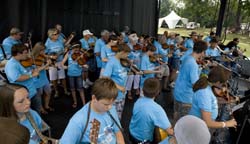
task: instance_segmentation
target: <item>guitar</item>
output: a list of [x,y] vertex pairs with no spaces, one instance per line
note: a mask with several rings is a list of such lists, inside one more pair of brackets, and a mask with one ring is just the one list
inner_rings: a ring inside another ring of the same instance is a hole
[[166,131],[158,127],[155,127],[154,132],[154,141],[153,139],[154,143],[158,143],[162,141],[168,137],[168,135]]
[[91,121],[92,126],[91,124],[89,139],[90,137],[90,143],[93,144],[97,144],[98,138],[100,127],[100,122],[98,120],[94,119]]

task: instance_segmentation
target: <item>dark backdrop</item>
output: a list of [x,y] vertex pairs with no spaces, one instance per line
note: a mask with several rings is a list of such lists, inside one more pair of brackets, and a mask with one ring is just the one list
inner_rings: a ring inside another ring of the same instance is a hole
[[46,34],[48,29],[58,23],[62,25],[64,34],[68,35],[74,30],[77,34],[77,38],[81,38],[81,34],[84,29],[89,29],[98,36],[99,36],[101,30],[104,29],[112,30],[113,29],[121,31],[125,25],[138,32],[138,34],[146,33],[151,35],[155,35],[157,31],[158,13],[159,8],[158,0],[1,0],[0,11],[0,41],[10,34],[9,33],[10,28],[14,26],[18,27],[25,32],[24,40],[28,32],[32,32],[33,35],[32,40],[45,40],[47,36]]

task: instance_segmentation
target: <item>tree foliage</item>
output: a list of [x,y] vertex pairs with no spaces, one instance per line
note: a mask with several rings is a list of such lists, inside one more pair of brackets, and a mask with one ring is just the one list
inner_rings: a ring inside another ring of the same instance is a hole
[[[211,27],[215,27],[217,22],[219,12],[220,4],[220,0],[174,0],[178,2],[176,4],[172,4],[174,3],[170,0],[162,0],[161,3],[161,8],[160,17],[167,15],[171,10],[175,10],[179,16],[183,17],[188,18],[189,21],[192,21],[197,22],[201,24],[201,26]],[[249,21],[250,17],[250,0],[227,0],[227,7],[224,18],[224,26],[226,26],[230,27],[235,26],[235,22],[239,17],[240,22],[245,22]],[[184,7],[179,7],[178,8],[178,3],[184,3]],[[240,14],[238,13],[237,15],[237,11],[240,6]]]

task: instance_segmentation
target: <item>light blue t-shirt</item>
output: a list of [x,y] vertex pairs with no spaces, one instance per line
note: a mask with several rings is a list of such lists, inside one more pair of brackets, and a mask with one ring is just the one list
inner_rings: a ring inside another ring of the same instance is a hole
[[46,72],[46,70],[42,70],[41,72],[40,70],[39,76],[35,77],[34,77],[33,81],[34,79],[34,85],[37,87],[35,88],[40,88],[48,84],[49,84],[49,82]]
[[168,58],[169,48],[165,49],[162,48],[162,46],[160,46],[158,51],[159,53],[162,57],[163,62],[167,62],[166,63],[168,62]]
[[9,59],[11,58],[11,50],[13,45],[17,44],[21,44],[21,41],[20,40],[16,40],[14,39],[10,36],[6,38],[5,38],[2,43],[2,45],[6,55],[6,58]]
[[[152,72],[155,68],[155,65],[154,64],[150,62],[149,57],[148,55],[144,53],[142,56],[141,63],[141,69],[142,71],[147,70],[152,70]],[[152,78],[156,75],[153,73],[151,74],[144,74],[141,76],[140,87],[141,88],[143,87],[144,83],[145,80],[149,78]]]
[[167,44],[170,45],[175,45],[175,39],[168,38],[166,41]]
[[133,112],[131,120],[129,127],[130,132],[132,136],[138,140],[142,141],[144,140],[148,140],[152,141],[153,139],[153,135],[155,126],[159,127],[165,130],[170,127],[171,127],[171,125],[167,116],[163,108],[158,104],[151,98],[145,97],[140,97],[136,102],[134,105],[133,110]]
[[[121,86],[125,87],[127,79],[127,69],[121,65],[120,61],[115,57],[112,57],[108,62],[104,71],[102,75],[105,77],[109,77],[117,84]],[[122,91],[118,90],[118,95],[117,100],[124,98],[125,98],[126,93],[122,93]]]
[[68,68],[67,75],[70,76],[80,76],[82,75],[82,71],[83,69],[78,63],[78,62],[73,60],[72,57],[72,51],[70,51],[68,55]]
[[[32,126],[29,120],[28,119],[24,119],[26,120],[20,121],[20,124],[26,127],[26,129],[27,127],[30,133],[30,139],[29,144],[36,144],[40,143],[40,139],[35,130]],[[30,111],[29,111],[31,114],[37,126],[41,131],[42,128],[42,120],[41,118],[36,111],[30,109]]]
[[102,67],[101,54],[101,50],[103,46],[104,48],[105,44],[104,40],[100,38],[100,39],[97,40],[94,48],[94,53],[98,53],[101,55],[97,56],[96,55],[97,67],[100,68]]
[[189,49],[193,49],[194,43],[195,42],[191,39],[187,39],[184,43],[184,47],[188,48]]
[[[107,47],[107,45],[104,45],[101,49],[101,59],[105,58],[109,60],[109,59],[115,55],[115,51],[114,53],[111,48]],[[103,62],[102,60],[102,68],[104,68],[105,69],[107,62]]]
[[200,73],[198,64],[196,62],[195,58],[191,55],[189,55],[183,60],[181,66],[180,65],[180,70],[175,83],[174,92],[174,96],[177,101],[184,103],[192,104],[192,98],[194,93],[193,90],[193,85],[199,78]]
[[91,36],[88,40],[88,44],[96,43],[97,38],[95,36]]
[[83,37],[81,40],[80,38],[81,46],[84,50],[89,50],[89,45],[88,41],[86,41]]
[[156,50],[154,53],[155,54],[159,54],[159,50],[162,49],[162,46],[158,41],[154,40],[153,45],[155,46]]
[[[103,113],[97,113],[93,110],[91,109],[89,120],[86,131],[80,143],[84,144],[89,143],[90,143],[90,139],[89,137],[93,119],[99,120],[100,124],[100,128],[98,136],[98,142],[96,143],[112,144],[116,144],[116,136],[115,134],[120,131],[118,127],[111,118],[107,112]],[[88,103],[76,113],[74,115],[70,120],[60,140],[60,144],[78,144],[80,140],[81,135],[83,132],[87,119],[88,109],[90,105],[90,103]],[[120,126],[121,127],[119,119],[116,111],[114,107],[113,107],[109,110],[111,114]]]
[[212,38],[209,36],[208,36],[204,38],[204,41],[208,43],[210,42]]
[[217,48],[213,48],[209,47],[208,48],[205,52],[205,54],[206,56],[217,57],[221,56],[220,52]]
[[185,58],[193,53],[193,48],[190,49],[189,49],[181,56],[180,60],[183,61]]
[[57,62],[59,62],[63,60],[64,46],[63,44],[59,39],[55,41],[53,41],[50,39],[48,39],[45,44],[45,45],[46,46],[45,53],[50,55],[53,54],[57,55],[58,56],[57,58]]
[[212,113],[211,114],[211,117],[214,121],[218,115],[218,108],[217,99],[214,94],[210,86],[205,87],[207,88],[201,89],[199,90],[194,93],[192,107],[189,113],[190,114],[196,116],[202,119],[201,110]]
[[29,98],[31,99],[34,95],[35,97],[36,91],[37,93],[36,88],[34,84],[34,78],[29,79],[24,81],[18,81],[20,82],[15,81],[22,75],[28,75],[32,74],[32,71],[29,71],[22,66],[19,61],[17,61],[13,56],[7,63],[5,67],[5,72],[10,83],[14,83],[19,84],[24,86],[28,89],[29,93]]

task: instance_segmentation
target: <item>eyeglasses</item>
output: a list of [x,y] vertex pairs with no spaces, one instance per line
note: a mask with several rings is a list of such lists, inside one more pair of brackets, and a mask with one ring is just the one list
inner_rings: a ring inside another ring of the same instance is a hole
[[58,35],[58,33],[54,33],[56,34],[51,34],[54,35]]

